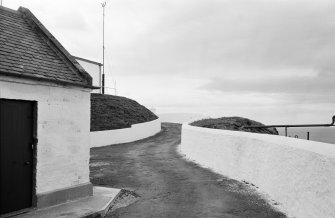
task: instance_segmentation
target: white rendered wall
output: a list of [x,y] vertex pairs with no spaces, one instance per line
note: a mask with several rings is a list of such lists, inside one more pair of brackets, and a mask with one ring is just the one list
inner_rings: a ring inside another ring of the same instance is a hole
[[[101,77],[101,67],[97,64],[92,63],[85,61],[77,59],[76,59],[79,64],[85,69],[87,73],[89,73],[92,78],[92,85],[95,86],[100,87],[102,86]],[[91,93],[101,93],[99,88],[91,91],[93,92]]]
[[182,131],[181,152],[188,158],[223,175],[234,179],[247,181],[259,187],[260,190],[266,193],[274,200],[280,203],[280,208],[290,216],[306,218],[309,217],[335,217],[335,145],[280,136],[223,130],[217,130],[191,126],[187,124],[183,124]]
[[127,128],[114,130],[96,131],[90,133],[91,141],[91,147],[97,147],[115,144],[125,143],[134,141],[146,138],[154,135],[161,131],[161,123],[159,117],[158,119],[151,121],[143,123],[137,124],[132,125],[131,128]]
[[38,139],[37,152],[37,161],[36,190],[37,194],[41,194],[59,189],[67,188],[76,185],[84,184],[89,182],[89,151],[90,146],[89,142],[90,122],[90,90],[77,88],[65,88],[53,86],[48,86],[38,82],[29,82],[25,81],[26,84],[22,84],[22,80],[15,80],[8,78],[0,77],[0,98],[22,100],[37,101],[37,114],[38,118],[37,125],[37,135]]

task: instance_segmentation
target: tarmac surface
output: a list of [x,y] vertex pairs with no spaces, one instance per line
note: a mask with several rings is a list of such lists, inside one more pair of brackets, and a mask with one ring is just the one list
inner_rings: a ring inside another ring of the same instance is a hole
[[116,188],[124,188],[135,194],[131,198],[130,205],[126,204],[108,213],[106,217],[250,217],[254,218],[263,217],[286,217],[284,213],[279,212],[258,193],[256,188],[249,184],[230,179],[206,169],[184,159],[177,151],[180,142],[181,128],[181,124],[162,123],[162,132],[152,137],[137,142],[94,148],[91,149],[90,171],[91,181],[94,185],[106,186]]

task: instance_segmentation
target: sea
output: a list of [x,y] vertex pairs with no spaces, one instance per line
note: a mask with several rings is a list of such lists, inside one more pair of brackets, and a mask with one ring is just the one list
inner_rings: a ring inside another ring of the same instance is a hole
[[[335,127],[311,127],[297,128],[291,127],[293,128],[288,128],[288,136],[291,137],[297,137],[301,139],[307,139],[307,132],[309,132],[309,140],[316,141],[333,144],[334,144],[335,147]],[[277,128],[279,135],[281,135],[285,136],[285,129],[283,128]]]

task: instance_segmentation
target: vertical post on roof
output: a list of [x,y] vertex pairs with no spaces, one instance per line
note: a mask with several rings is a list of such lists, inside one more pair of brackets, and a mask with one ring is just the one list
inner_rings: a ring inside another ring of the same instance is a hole
[[104,30],[105,24],[104,26],[105,15],[105,11],[106,1],[102,3],[101,4],[103,8],[103,64],[102,68],[103,66],[102,81],[102,94],[105,94],[105,72],[104,74],[105,69],[104,58],[105,51],[104,36]]

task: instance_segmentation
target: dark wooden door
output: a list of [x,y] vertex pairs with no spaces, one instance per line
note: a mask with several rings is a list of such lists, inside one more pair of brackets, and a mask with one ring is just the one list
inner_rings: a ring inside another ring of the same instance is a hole
[[34,102],[26,101],[8,100],[0,99],[0,164],[0,194],[1,198],[0,207],[0,214],[3,214],[31,207],[32,203],[33,161],[33,152],[32,148],[33,138],[33,108]]

